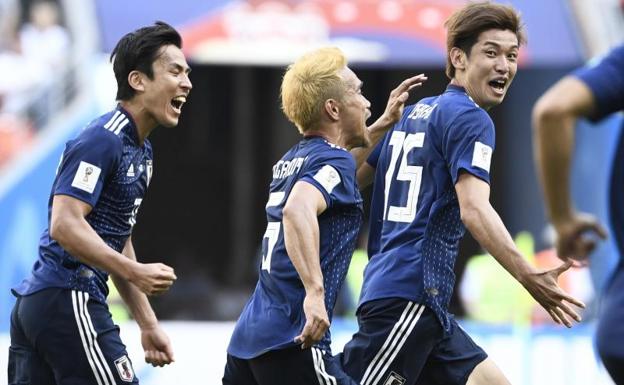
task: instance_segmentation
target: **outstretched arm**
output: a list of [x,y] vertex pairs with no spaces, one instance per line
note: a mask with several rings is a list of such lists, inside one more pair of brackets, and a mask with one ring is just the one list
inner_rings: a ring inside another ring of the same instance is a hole
[[546,309],[555,322],[564,324],[568,327],[573,326],[567,317],[580,321],[580,317],[567,303],[573,304],[580,307],[584,307],[583,303],[565,293],[557,284],[557,279],[559,275],[570,267],[571,263],[564,264],[557,268],[546,271],[538,271],[527,262],[516,247],[509,233],[498,215],[489,202],[490,187],[488,183],[464,171],[460,176],[455,186],[459,202],[462,221],[474,237],[514,278],[520,282],[540,305]]
[[306,316],[306,323],[300,335],[295,338],[295,342],[300,343],[306,349],[321,340],[330,325],[325,304],[325,298],[323,278],[320,263],[318,216],[326,209],[327,205],[322,193],[314,186],[304,181],[299,181],[294,186],[282,211],[283,215],[284,239],[287,252],[303,284],[306,294],[303,305],[303,309]]
[[[173,352],[170,341],[165,333],[160,327],[155,314],[146,296],[135,286],[125,279],[112,273],[111,277],[121,296],[127,305],[138,324],[141,330],[141,340],[145,355],[145,361],[155,366],[163,366],[174,361]],[[130,260],[136,261],[136,257],[131,238],[129,237],[123,249],[123,254]]]
[[602,238],[606,237],[606,232],[593,216],[576,212],[571,201],[570,188],[570,167],[574,146],[574,133],[576,121],[581,117],[590,115],[595,109],[594,97],[587,85],[575,77],[569,76],[559,81],[540,98],[533,109],[533,117],[535,160],[544,191],[547,213],[558,234],[557,249],[560,258],[585,259],[595,247],[595,241],[583,235],[587,232],[593,232]]

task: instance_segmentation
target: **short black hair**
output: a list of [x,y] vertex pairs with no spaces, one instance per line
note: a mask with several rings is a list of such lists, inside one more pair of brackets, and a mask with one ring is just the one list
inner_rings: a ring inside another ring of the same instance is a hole
[[148,76],[148,78],[153,79],[153,63],[159,56],[161,47],[168,45],[174,45],[179,48],[182,48],[182,40],[180,34],[171,26],[161,21],[156,21],[154,25],[141,28],[127,34],[121,38],[113,50],[110,56],[118,87],[116,100],[129,100],[134,96],[136,91],[129,85],[128,80],[129,73],[135,70],[139,71]]

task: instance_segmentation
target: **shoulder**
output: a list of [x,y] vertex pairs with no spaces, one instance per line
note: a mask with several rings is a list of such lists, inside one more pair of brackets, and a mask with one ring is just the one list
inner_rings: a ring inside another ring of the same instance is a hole
[[316,149],[310,153],[310,161],[313,162],[327,163],[340,165],[351,166],[355,167],[355,162],[350,152],[344,148],[324,140],[318,143]]
[[114,111],[103,115],[89,123],[78,135],[73,142],[74,146],[79,145],[92,147],[101,151],[105,150],[114,153],[121,152],[123,148],[123,141],[121,137],[107,126],[107,122],[110,121]]

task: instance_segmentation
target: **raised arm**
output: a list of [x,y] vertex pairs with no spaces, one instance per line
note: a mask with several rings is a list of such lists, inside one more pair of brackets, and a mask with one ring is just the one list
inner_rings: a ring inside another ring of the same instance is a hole
[[[385,111],[373,124],[368,127],[370,143],[369,147],[361,147],[352,149],[351,152],[355,159],[358,172],[358,181],[362,189],[372,182],[372,178],[365,173],[371,170],[365,170],[360,174],[360,166],[366,166],[366,160],[377,143],[394,124],[400,120],[403,113],[405,103],[409,96],[409,92],[414,88],[422,85],[428,79],[424,74],[420,74],[404,80],[404,81],[391,91]],[[370,165],[368,169],[372,169],[374,174],[374,170]],[[359,179],[362,174],[363,180]]]
[[572,326],[568,317],[580,322],[580,317],[566,302],[571,303],[580,307],[584,307],[583,303],[565,293],[557,284],[557,278],[561,273],[569,268],[571,264],[567,263],[549,271],[538,271],[527,262],[516,247],[509,233],[498,215],[489,202],[490,187],[488,183],[468,173],[462,172],[455,186],[460,207],[462,221],[473,236],[516,280],[520,282],[540,305],[546,309],[555,322],[564,324],[568,327]]
[[588,231],[593,232],[603,239],[607,233],[592,215],[576,212],[571,200],[570,189],[570,166],[574,147],[575,125],[579,117],[591,115],[595,108],[594,97],[587,85],[573,76],[568,76],[559,81],[540,98],[533,109],[533,117],[535,161],[544,191],[547,213],[558,234],[557,247],[558,255],[562,258],[585,259],[595,246],[595,241],[582,235]]
[[320,265],[319,243],[320,239],[318,216],[328,207],[322,194],[315,186],[303,181],[298,181],[294,186],[282,211],[284,231],[284,239],[287,252],[304,286],[306,294],[303,305],[306,318],[306,323],[300,335],[295,338],[295,342],[302,344],[302,348],[310,347],[322,339],[330,325],[325,304],[325,296],[322,272]]

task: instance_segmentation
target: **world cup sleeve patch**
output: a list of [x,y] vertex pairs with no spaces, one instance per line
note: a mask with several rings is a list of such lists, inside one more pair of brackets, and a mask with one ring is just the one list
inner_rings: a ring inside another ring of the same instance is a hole
[[339,174],[335,168],[329,165],[325,165],[312,177],[325,189],[328,194],[331,194],[332,190],[342,181]]
[[76,188],[80,189],[89,193],[93,193],[102,169],[89,163],[81,161],[74,177],[73,181],[71,185]]
[[489,173],[490,169],[491,160],[493,149],[489,146],[477,141],[475,144],[473,154],[472,162],[472,166],[478,167],[484,170]]
[[134,378],[134,371],[132,365],[130,361],[126,355],[114,360],[114,363],[120,378],[126,382],[132,382]]

